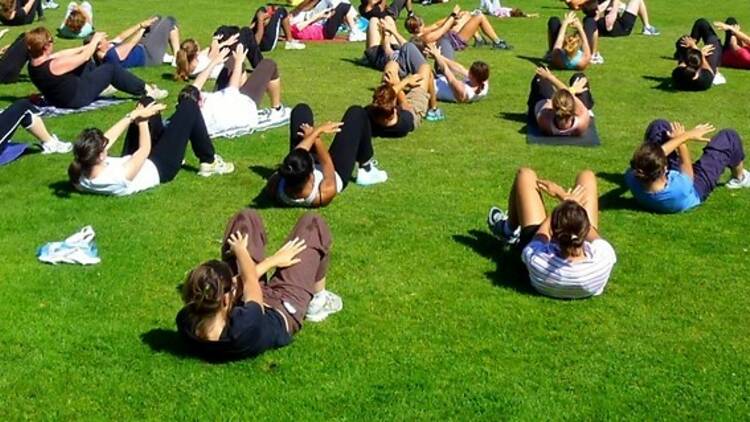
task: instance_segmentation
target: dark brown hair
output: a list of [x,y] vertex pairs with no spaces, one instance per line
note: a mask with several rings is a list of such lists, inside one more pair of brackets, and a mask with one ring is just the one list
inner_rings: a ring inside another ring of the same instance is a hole
[[563,258],[567,258],[573,255],[574,252],[582,247],[586,237],[591,227],[587,212],[581,205],[574,201],[566,200],[559,204],[552,212],[551,221],[552,240],[556,241],[560,248]]
[[108,142],[102,131],[96,128],[87,128],[81,133],[73,148],[74,158],[73,162],[69,165],[68,174],[70,182],[74,185],[78,185],[82,176],[88,177],[93,167],[99,160],[99,156],[105,149]]
[[469,73],[479,84],[475,89],[475,93],[478,94],[484,89],[484,85],[488,81],[490,74],[490,70],[488,64],[482,61],[474,61],[469,69]]
[[202,333],[201,325],[206,318],[212,316],[221,309],[224,294],[231,293],[230,306],[234,304],[236,292],[233,288],[233,282],[231,270],[228,264],[222,261],[210,260],[200,265],[191,271],[182,287],[181,295],[189,316],[195,328],[195,334],[201,337]]
[[631,169],[633,169],[635,177],[642,183],[651,183],[655,181],[664,174],[664,170],[667,165],[667,158],[661,146],[653,143],[645,142],[635,152],[630,162]]
[[46,46],[53,41],[52,34],[44,27],[39,27],[27,32],[24,39],[28,51],[31,58],[38,58],[43,54]]
[[379,123],[385,123],[393,116],[397,103],[397,94],[390,85],[383,84],[374,90],[371,104],[368,108],[368,112],[373,120]]
[[16,6],[16,1],[14,0],[0,0],[0,13],[4,18],[9,19],[13,11],[15,10]]
[[422,18],[416,15],[411,15],[405,20],[404,24],[405,28],[410,34],[416,34],[420,31],[418,30],[423,26],[423,22]]

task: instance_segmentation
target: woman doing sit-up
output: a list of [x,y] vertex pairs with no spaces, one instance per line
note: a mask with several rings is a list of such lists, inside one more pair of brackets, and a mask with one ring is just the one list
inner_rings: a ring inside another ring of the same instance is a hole
[[[305,104],[299,104],[291,111],[290,136],[290,151],[281,164],[277,172],[269,178],[266,188],[266,192],[281,203],[292,206],[319,207],[328,205],[336,195],[347,187],[355,166],[357,170],[356,183],[360,185],[369,185],[386,182],[388,173],[377,168],[372,145],[370,124],[367,113],[363,107],[351,106],[345,113],[340,123],[328,122],[314,128],[314,117],[311,108]],[[334,140],[327,150],[321,138],[322,134],[335,134]]]
[[594,101],[590,91],[588,80],[583,73],[577,73],[571,77],[570,86],[565,85],[546,68],[539,67],[532,81],[529,98],[527,102],[528,110],[528,122],[535,122],[544,134],[552,136],[581,136],[586,132],[590,125]]
[[25,40],[30,57],[28,72],[31,80],[44,96],[47,102],[57,107],[68,108],[80,108],[91,104],[110,85],[119,90],[135,96],[147,95],[156,99],[161,99],[167,96],[167,92],[146,84],[140,79],[117,64],[105,63],[97,66],[91,59],[100,41],[106,39],[106,34],[98,32],[94,34],[90,42],[81,47],[53,52],[54,39],[49,31],[43,27],[39,27],[26,33]]
[[237,130],[254,129],[258,124],[258,107],[267,92],[271,103],[270,120],[277,124],[282,124],[289,120],[289,109],[281,105],[281,82],[276,63],[268,59],[261,60],[249,76],[243,67],[247,52],[242,44],[238,44],[235,49],[225,71],[229,72],[228,76],[218,78],[216,92],[200,92],[216,66],[221,65],[229,54],[229,49],[213,50],[210,54],[211,61],[206,69],[200,73],[191,86],[183,89],[183,93],[196,97],[202,113],[209,135],[215,137]]
[[[559,18],[555,17],[551,17],[548,22],[548,51],[547,56],[549,64],[555,69],[572,70],[585,70],[591,61],[592,55],[589,39],[593,37],[593,34],[587,34],[581,21],[576,17],[575,12],[569,12],[561,23]],[[572,25],[576,32],[572,34],[567,34],[567,28]],[[593,26],[591,29],[596,30]]]
[[716,27],[725,32],[725,40],[723,49],[721,65],[725,67],[741,69],[750,69],[750,37],[742,31],[738,22],[734,17],[730,17],[724,22],[713,22]]
[[[616,257],[614,248],[599,235],[599,209],[596,177],[592,171],[584,170],[578,174],[574,187],[567,190],[548,180],[539,179],[534,171],[528,168],[521,168],[516,175],[509,197],[507,214],[498,208],[492,207],[489,212],[488,223],[490,229],[501,241],[515,246],[528,270],[529,279],[533,288],[543,295],[563,299],[581,299],[602,294],[608,282]],[[546,212],[542,192],[560,202],[548,216]]]
[[438,76],[434,80],[436,96],[439,101],[463,103],[475,102],[480,100],[488,95],[490,70],[488,65],[484,62],[480,61],[475,61],[468,70],[461,64],[442,55],[441,50],[431,43],[427,48],[428,53],[435,58],[438,71]]
[[[222,260],[211,260],[203,263],[190,272],[182,288],[182,298],[185,305],[176,318],[177,327],[192,352],[208,360],[223,361],[257,356],[265,351],[290,344],[294,335],[302,329],[304,319],[318,323],[344,307],[340,297],[326,289],[326,274],[330,259],[331,232],[323,217],[309,212],[300,218],[283,246],[269,258],[264,255],[267,238],[263,223],[256,210],[246,209],[236,214],[227,225],[221,250]],[[273,270],[273,274],[269,281],[266,274]]]
[[[224,162],[215,152],[204,123],[197,103],[188,96],[180,95],[176,110],[165,127],[159,114],[166,106],[154,102],[149,98],[144,98],[137,107],[104,133],[94,127],[83,131],[74,146],[74,160],[68,170],[70,181],[78,190],[108,195],[123,196],[133,194],[171,181],[181,168],[188,142],[200,162],[199,175],[206,177],[217,174],[231,173],[234,169],[233,164]],[[127,129],[121,157],[110,157],[107,152]]]
[[38,14],[40,21],[43,17],[43,13],[42,0],[0,0],[0,23],[7,26],[19,26],[33,23]]
[[332,3],[322,0],[305,0],[290,12],[291,33],[295,40],[330,40],[334,38],[340,26],[345,24],[350,28],[349,41],[364,41],[367,37],[359,28],[356,23],[356,12],[349,2],[340,2],[334,7],[327,7]]
[[[724,83],[726,79],[718,72],[722,57],[722,49],[721,42],[716,33],[707,20],[702,18],[695,21],[690,34],[682,36],[676,43],[675,57],[678,61],[678,66],[672,71],[672,81],[675,89],[686,91],[701,91],[708,90],[712,85]],[[698,47],[698,42],[703,42],[703,47]]]
[[[741,138],[736,131],[729,129],[720,131],[710,139],[706,136],[715,129],[711,124],[701,124],[688,131],[681,124],[660,119],[652,122],[646,130],[645,139],[635,152],[625,176],[626,182],[637,201],[643,206],[651,211],[663,213],[675,213],[685,211],[695,207],[707,200],[710,194],[717,186],[720,178],[728,167],[731,171],[732,177],[726,185],[728,189],[750,188],[750,172],[744,168],[744,151]],[[692,140],[707,143],[699,160],[693,162],[686,143]]]
[[476,38],[479,44],[483,43],[482,33],[490,39],[493,48],[505,50],[513,48],[498,36],[486,16],[480,12],[476,13],[461,12],[459,5],[455,5],[450,15],[429,26],[425,25],[422,18],[416,15],[410,15],[405,21],[405,27],[408,32],[426,44],[438,42],[444,36],[448,36],[455,51],[460,51],[467,47],[469,41]]
[[[249,27],[225,26],[219,26],[213,34],[212,42],[209,48],[201,49],[197,41],[193,39],[187,39],[182,42],[178,51],[175,56],[176,80],[188,81],[192,77],[197,76],[209,66],[211,53],[226,48],[233,49],[238,43],[244,46],[250,65],[254,68],[263,58],[252,31]],[[216,65],[210,75],[210,79],[218,79],[224,67],[220,65]]]

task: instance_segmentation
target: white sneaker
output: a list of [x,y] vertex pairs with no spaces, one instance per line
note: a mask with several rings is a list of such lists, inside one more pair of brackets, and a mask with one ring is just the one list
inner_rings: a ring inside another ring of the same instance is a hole
[[735,189],[746,188],[750,187],[750,173],[747,169],[743,169],[743,174],[741,179],[733,178],[726,183],[726,187],[729,189]]
[[591,64],[604,64],[604,59],[600,52],[597,52],[593,54],[591,60],[590,59]]
[[648,36],[658,36],[661,34],[660,33],[656,27],[652,26],[645,26],[643,30],[642,34]]
[[351,42],[358,42],[365,41],[367,37],[366,35],[363,31],[357,30],[351,30],[348,37],[348,41]]
[[42,150],[42,154],[68,153],[72,150],[74,144],[67,142],[63,142],[59,140],[57,136],[53,134],[52,139],[46,142],[41,143]]
[[510,229],[508,222],[508,215],[502,209],[492,206],[489,211],[487,221],[488,227],[491,233],[507,244],[514,245],[520,241],[520,235],[521,229],[519,225],[513,230]]
[[341,311],[343,308],[343,302],[341,297],[327,290],[324,290],[315,294],[309,305],[305,318],[307,320],[314,322],[319,322],[324,320],[331,314]]
[[164,99],[168,96],[168,91],[159,88],[155,85],[151,84],[146,84],[146,95],[152,98],[157,101]]
[[713,81],[713,85],[722,85],[727,83],[727,81],[725,77],[719,72],[717,70],[717,72],[714,77]]
[[175,59],[175,57],[174,56],[169,54],[170,53],[165,53],[162,61],[165,64],[171,64]]
[[118,93],[118,91],[114,86],[110,85],[109,85],[98,95],[101,97],[109,97],[113,96]]
[[257,130],[265,130],[282,126],[288,124],[291,113],[291,108],[281,105],[280,109],[271,108],[258,110],[258,123]]
[[388,178],[387,172],[384,171],[377,168],[377,161],[371,159],[368,163],[358,168],[357,175],[355,183],[361,186],[367,186],[385,182]]
[[50,0],[46,2],[43,2],[42,4],[42,8],[45,9],[51,9],[53,10],[59,8],[59,4],[53,1],[55,0]]
[[285,42],[285,50],[301,50],[306,48],[305,44],[297,40],[291,40]]
[[228,174],[233,172],[235,168],[233,164],[226,162],[218,154],[214,156],[214,163],[200,163],[198,175],[204,177],[208,177],[214,175],[219,175]]

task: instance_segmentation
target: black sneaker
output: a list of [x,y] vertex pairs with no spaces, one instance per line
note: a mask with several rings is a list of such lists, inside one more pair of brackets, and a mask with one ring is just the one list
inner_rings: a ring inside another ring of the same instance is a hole
[[492,47],[493,49],[506,50],[511,50],[514,48],[510,45],[506,43],[508,42],[502,39],[498,41],[493,43]]

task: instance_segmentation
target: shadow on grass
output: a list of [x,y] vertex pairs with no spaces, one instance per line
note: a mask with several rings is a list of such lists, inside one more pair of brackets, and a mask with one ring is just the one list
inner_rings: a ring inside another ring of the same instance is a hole
[[175,74],[173,73],[162,73],[161,78],[161,79],[165,81],[174,82],[175,80]]
[[356,66],[369,69],[373,69],[364,61],[364,58],[362,57],[356,59],[347,57],[343,58],[341,58],[341,61],[356,65]]
[[140,336],[142,342],[150,347],[154,352],[161,353],[167,353],[180,358],[196,359],[195,355],[191,354],[182,336],[175,330],[160,328],[155,328],[145,333]]
[[656,89],[666,92],[672,93],[677,92],[672,86],[671,77],[665,77],[645,75],[644,74],[643,79],[650,81],[658,82],[659,83],[651,88]]
[[545,63],[544,59],[540,57],[528,56],[520,55],[516,55],[516,57],[530,62],[536,66],[540,66],[544,64]]
[[526,268],[520,260],[517,251],[512,247],[508,247],[504,245],[498,240],[488,233],[477,230],[470,230],[467,235],[459,234],[453,236],[454,241],[472,248],[476,253],[485,258],[490,259],[496,264],[496,271],[486,273],[486,277],[497,287],[510,288],[522,293],[535,295],[537,294],[530,285]]
[[620,210],[624,209],[635,210],[639,210],[638,205],[634,198],[630,197],[627,198],[623,196],[629,189],[626,184],[624,178],[624,174],[620,173],[614,173],[598,172],[596,176],[607,181],[618,185],[618,187],[608,192],[601,194],[599,198],[599,206],[601,210]]
[[518,130],[517,134],[518,133],[524,135],[528,133],[527,114],[525,113],[502,112],[497,115],[498,118],[503,119],[507,121],[521,123],[525,124]]
[[[268,209],[277,207],[278,205],[266,192],[265,185],[251,201],[248,206],[257,209]],[[277,171],[273,168],[259,165],[252,165],[248,167],[248,169],[262,178],[266,181]]]
[[79,192],[72,186],[72,184],[67,180],[62,181],[54,182],[48,185],[53,194],[59,198],[63,198],[66,199],[71,197],[71,194]]

